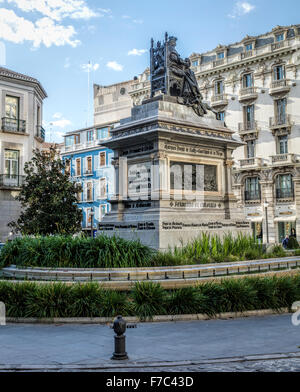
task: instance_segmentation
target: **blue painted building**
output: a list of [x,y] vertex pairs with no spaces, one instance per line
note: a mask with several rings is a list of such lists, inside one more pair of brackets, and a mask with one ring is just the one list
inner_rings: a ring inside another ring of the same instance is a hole
[[115,124],[104,124],[100,126],[95,126],[66,133],[64,136],[64,142],[60,154],[66,165],[66,170],[70,175],[71,181],[82,185],[82,191],[78,195],[78,206],[83,212],[82,230],[91,233],[93,226],[93,233],[96,233],[98,223],[103,219],[104,215],[110,211],[109,199],[114,193],[114,169],[111,163],[114,152],[101,145],[101,141],[109,138],[111,130]]

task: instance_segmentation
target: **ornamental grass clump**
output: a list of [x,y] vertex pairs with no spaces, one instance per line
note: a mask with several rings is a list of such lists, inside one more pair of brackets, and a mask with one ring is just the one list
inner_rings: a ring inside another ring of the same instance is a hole
[[162,315],[166,314],[166,307],[167,293],[158,283],[148,282],[139,282],[135,284],[134,288],[131,293],[133,301],[133,305],[134,313],[139,316],[141,320],[152,319],[154,315]]
[[183,314],[195,314],[205,312],[205,303],[206,299],[204,295],[198,291],[195,287],[187,287],[179,289],[175,290],[172,290],[169,294],[166,307],[167,307],[167,313],[172,315]]
[[153,254],[153,250],[137,241],[129,241],[116,237],[109,237],[102,235],[96,238],[84,237],[47,236],[45,237],[26,237],[18,238],[13,241],[6,243],[0,255],[0,267],[7,266],[13,264],[18,266],[33,267],[64,268],[113,268],[142,267],[151,266],[151,262]]

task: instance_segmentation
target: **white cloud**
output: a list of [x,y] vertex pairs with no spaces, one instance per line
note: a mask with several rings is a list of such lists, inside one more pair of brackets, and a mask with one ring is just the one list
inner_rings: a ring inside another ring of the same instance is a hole
[[122,18],[125,19],[131,19],[131,17],[127,15],[122,15]]
[[131,56],[141,56],[143,54],[147,52],[147,50],[145,49],[133,49],[129,51],[128,54],[129,56],[133,55]]
[[62,113],[58,112],[52,115],[54,116],[51,116],[55,119],[61,119],[63,117]]
[[89,62],[90,63],[84,64],[83,64],[80,66],[82,70],[86,72],[91,71],[95,71],[99,69],[99,64],[97,63],[93,64]]
[[25,12],[30,12],[35,11],[54,20],[59,21],[65,18],[80,19],[89,19],[93,17],[100,16],[104,15],[97,13],[88,7],[85,0],[7,0],[9,4],[12,3],[18,7],[21,10]]
[[255,9],[255,6],[251,4],[248,2],[238,1],[235,5],[232,13],[228,15],[229,17],[234,19],[241,16],[245,15],[249,13]]
[[115,71],[123,71],[123,67],[124,69],[123,65],[118,64],[116,61],[110,61],[105,65],[109,68]]
[[55,121],[53,121],[49,124],[51,125],[58,128],[62,128],[62,129],[67,127],[67,126],[72,124],[72,122],[70,120],[63,118],[60,119]]
[[143,24],[144,23],[142,19],[135,19],[134,18],[133,23],[138,24]]
[[16,15],[14,11],[0,8],[0,38],[15,43],[22,43],[26,41],[32,42],[34,48],[36,48],[43,44],[47,47],[54,45],[58,46],[62,46],[67,44],[75,47],[81,44],[79,40],[74,39],[76,32],[73,26],[65,26],[57,24],[50,18],[46,17],[39,19],[35,22],[32,22]]

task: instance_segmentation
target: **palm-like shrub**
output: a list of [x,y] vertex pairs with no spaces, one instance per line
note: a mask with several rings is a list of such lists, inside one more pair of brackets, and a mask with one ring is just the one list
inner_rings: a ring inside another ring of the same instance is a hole
[[157,283],[149,282],[140,282],[136,283],[132,292],[133,304],[135,314],[139,316],[141,320],[152,319],[154,315],[162,315],[166,313],[166,308],[165,304],[167,295],[166,291]]

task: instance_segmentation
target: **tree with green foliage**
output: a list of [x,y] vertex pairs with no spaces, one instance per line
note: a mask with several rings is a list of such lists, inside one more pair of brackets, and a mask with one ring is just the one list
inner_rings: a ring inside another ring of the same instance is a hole
[[65,173],[65,163],[58,157],[55,149],[51,147],[50,151],[46,152],[35,150],[32,160],[26,163],[24,169],[26,176],[25,180],[17,199],[21,203],[22,209],[21,215],[17,221],[8,223],[15,233],[19,232],[24,235],[48,235],[61,234],[65,235],[74,234],[81,231],[82,212],[78,208],[76,204],[77,200],[77,194],[82,191],[81,186],[71,182],[67,173]]

